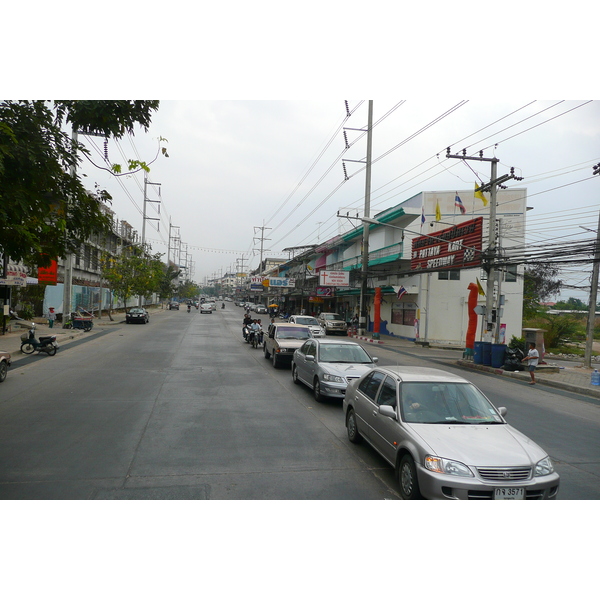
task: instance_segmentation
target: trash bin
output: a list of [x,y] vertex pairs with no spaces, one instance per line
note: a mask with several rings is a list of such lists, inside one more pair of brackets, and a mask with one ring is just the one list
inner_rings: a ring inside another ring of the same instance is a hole
[[491,366],[491,351],[492,343],[490,342],[482,342],[482,364],[485,366]]
[[491,366],[495,368],[502,368],[504,364],[505,358],[506,344],[492,344],[491,349]]
[[474,364],[479,364],[479,365],[483,364],[483,350],[482,346],[483,342],[476,342],[478,341],[474,342],[473,356],[473,360]]

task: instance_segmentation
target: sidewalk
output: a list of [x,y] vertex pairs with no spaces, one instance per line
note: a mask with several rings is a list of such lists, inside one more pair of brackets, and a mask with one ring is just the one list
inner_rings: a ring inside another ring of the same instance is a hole
[[[45,323],[36,323],[35,335],[39,340],[39,336],[56,335],[59,349],[64,345],[83,336],[93,335],[97,333],[98,329],[125,323],[125,317],[124,313],[113,315],[114,321],[111,321],[106,315],[101,319],[94,318],[93,323],[93,328],[91,332],[85,332],[80,329],[62,329],[62,323],[55,322],[52,329]],[[2,335],[0,329],[0,350],[5,351],[10,353],[13,364],[22,358],[28,356],[21,352],[20,348],[21,344],[21,334],[28,333],[31,321],[22,320],[24,321],[10,321],[12,331]],[[43,320],[35,318],[34,320]]]
[[[444,350],[444,357],[435,357],[446,361],[446,353],[448,363],[464,369],[478,371],[528,382],[530,378],[528,371],[512,372],[488,366],[474,364],[472,360],[466,360],[462,358],[462,349],[456,349],[445,346],[432,345],[425,347],[408,340],[401,339],[393,336],[381,335],[379,340],[373,339],[372,335],[360,336],[351,334],[352,338],[380,345],[387,350],[409,352],[419,355],[423,355],[432,350]],[[591,374],[594,370],[584,368],[581,362],[572,362],[567,366],[558,366],[548,357],[548,366],[540,365],[535,373],[537,385],[548,386],[592,397],[600,400],[600,386],[591,386]]]

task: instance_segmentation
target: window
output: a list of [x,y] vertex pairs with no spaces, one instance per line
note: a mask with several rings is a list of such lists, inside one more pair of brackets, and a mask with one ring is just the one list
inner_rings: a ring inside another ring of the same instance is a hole
[[508,265],[505,269],[505,282],[516,282],[517,280],[517,270],[518,266],[516,265]]
[[395,324],[405,325],[413,327],[416,316],[416,311],[417,305],[411,302],[409,303],[396,302],[392,306],[391,322]]
[[439,271],[438,274],[438,280],[460,280],[460,270],[452,269],[453,270]]
[[307,342],[304,346],[306,355],[316,357],[316,346],[314,342]]
[[387,405],[395,407],[397,402],[396,395],[396,385],[394,381],[387,376],[381,387],[377,401],[378,405]]
[[374,401],[375,398],[380,385],[384,377],[383,373],[376,371],[374,371],[364,379],[359,386],[359,390],[366,396],[370,399]]

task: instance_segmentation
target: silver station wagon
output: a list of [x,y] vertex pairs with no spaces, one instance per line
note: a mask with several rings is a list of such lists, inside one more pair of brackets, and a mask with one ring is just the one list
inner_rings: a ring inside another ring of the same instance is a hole
[[505,421],[506,408],[495,408],[479,389],[462,377],[438,369],[411,367],[377,367],[369,373],[349,383],[343,403],[343,407],[349,440],[356,444],[363,438],[396,469],[402,498],[515,500],[522,499],[556,499],[559,487],[559,478],[547,453],[536,444]]

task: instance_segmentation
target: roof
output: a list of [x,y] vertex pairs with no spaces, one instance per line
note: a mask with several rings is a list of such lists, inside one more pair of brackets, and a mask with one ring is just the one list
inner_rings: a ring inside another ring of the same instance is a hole
[[378,366],[377,369],[388,373],[393,376],[397,377],[404,382],[415,382],[434,381],[460,383],[467,383],[469,381],[458,375],[439,369],[424,367],[390,366]]

